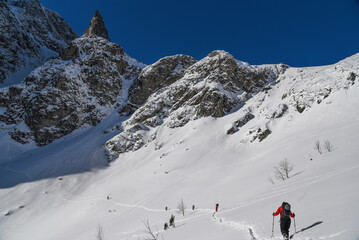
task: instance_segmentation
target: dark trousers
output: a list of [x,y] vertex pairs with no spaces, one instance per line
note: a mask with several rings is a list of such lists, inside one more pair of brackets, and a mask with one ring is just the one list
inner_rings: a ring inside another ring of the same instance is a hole
[[281,232],[285,239],[289,239],[289,230],[291,223],[291,219],[289,218],[281,218],[280,220],[280,224]]

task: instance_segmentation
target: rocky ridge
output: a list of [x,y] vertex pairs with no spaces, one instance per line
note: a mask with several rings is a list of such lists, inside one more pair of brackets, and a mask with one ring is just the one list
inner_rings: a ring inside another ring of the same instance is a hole
[[[156,137],[147,135],[149,128],[156,128],[157,126],[164,125],[171,128],[180,127],[192,120],[205,117],[223,117],[234,109],[239,108],[250,98],[255,94],[262,90],[267,84],[276,80],[278,76],[286,70],[288,66],[281,64],[262,67],[258,66],[252,66],[248,64],[237,60],[231,55],[224,51],[214,51],[205,58],[197,62],[191,61],[186,68],[181,65],[181,70],[176,81],[168,81],[166,85],[162,87],[147,98],[146,102],[123,124],[124,131],[106,143],[107,148],[110,160],[116,158],[119,153],[136,150],[155,138]],[[142,80],[137,87],[137,92],[141,92],[141,87],[145,86],[150,79],[166,79],[170,71],[162,71],[163,74],[161,78],[156,70],[161,68],[162,64],[166,65],[166,58],[158,62],[145,68],[137,81]],[[136,97],[130,96],[130,99],[139,99]]]
[[77,35],[69,26],[64,19],[55,12],[47,9],[40,4],[39,0],[2,0],[0,4],[0,83],[4,82],[10,74],[29,67],[33,69],[43,63],[50,58],[62,52],[71,42]]
[[[341,90],[345,90],[357,83],[359,74],[358,54],[348,58],[336,64],[327,66],[303,68],[291,68],[284,64],[253,66],[239,61],[229,54],[223,51],[214,51],[205,58],[191,65],[185,70],[182,78],[150,95],[147,100],[127,121],[122,124],[123,132],[109,140],[106,145],[109,161],[116,159],[122,152],[135,151],[152,142],[161,142],[157,137],[158,131],[164,127],[174,128],[183,126],[190,121],[205,117],[212,117],[217,118],[233,113],[232,125],[224,127],[223,133],[229,135],[240,134],[242,139],[239,144],[257,141],[261,142],[271,135],[279,121],[290,121],[310,110],[316,104],[331,104],[325,100],[329,95]],[[273,94],[278,102],[269,102],[265,100]],[[152,65],[146,68],[151,69]]]

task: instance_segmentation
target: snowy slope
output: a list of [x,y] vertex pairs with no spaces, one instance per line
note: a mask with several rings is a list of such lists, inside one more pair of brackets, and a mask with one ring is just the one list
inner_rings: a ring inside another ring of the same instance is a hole
[[[44,147],[26,146],[28,150],[19,155],[8,150],[9,163],[0,165],[0,240],[25,239],[95,239],[99,223],[103,228],[106,239],[146,239],[145,227],[142,221],[148,220],[152,229],[160,231],[160,239],[172,240],[195,239],[211,240],[226,239],[269,239],[272,233],[272,214],[283,201],[289,201],[296,216],[296,233],[292,239],[359,239],[359,210],[356,205],[359,199],[359,163],[357,159],[357,150],[359,146],[359,113],[358,54],[334,65],[308,68],[290,68],[266,89],[249,99],[243,107],[220,118],[208,117],[190,121],[182,127],[170,128],[165,125],[149,128],[149,135],[156,134],[156,139],[136,151],[120,154],[118,159],[107,165],[103,147],[106,141],[120,132],[116,130],[104,135],[104,131],[125,120],[114,112],[97,126],[78,130]],[[284,158],[295,166],[288,180],[282,181],[274,178],[274,168]],[[333,151],[320,154],[313,148],[317,140],[323,142],[328,139],[334,147]],[[231,134],[226,134],[234,123],[249,112],[255,117]],[[163,224],[170,219],[171,214],[175,215],[176,227],[163,232]],[[188,209],[184,217],[177,213],[176,208],[182,198]],[[257,135],[259,128],[271,131],[261,142]],[[278,217],[275,218],[275,239],[280,239]],[[219,212],[213,215],[215,203],[219,203]],[[190,210],[193,203],[198,209]],[[292,221],[291,233],[295,233]]]

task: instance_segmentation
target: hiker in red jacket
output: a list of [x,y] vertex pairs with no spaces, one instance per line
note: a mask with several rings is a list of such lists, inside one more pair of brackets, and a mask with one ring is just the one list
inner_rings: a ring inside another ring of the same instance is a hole
[[294,218],[295,216],[295,214],[291,212],[290,205],[289,203],[283,202],[282,204],[274,214],[273,212],[273,216],[278,216],[276,215],[280,214],[280,226],[281,232],[284,238],[284,239],[289,240],[289,229],[291,224],[291,220],[290,217]]

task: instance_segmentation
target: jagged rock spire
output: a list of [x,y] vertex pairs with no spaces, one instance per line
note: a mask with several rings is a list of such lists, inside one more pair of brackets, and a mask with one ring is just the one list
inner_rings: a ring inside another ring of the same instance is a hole
[[82,36],[88,37],[99,36],[108,40],[110,40],[108,36],[108,32],[105,26],[103,19],[98,10],[96,10],[95,15],[92,19],[89,26],[84,33],[84,35]]

